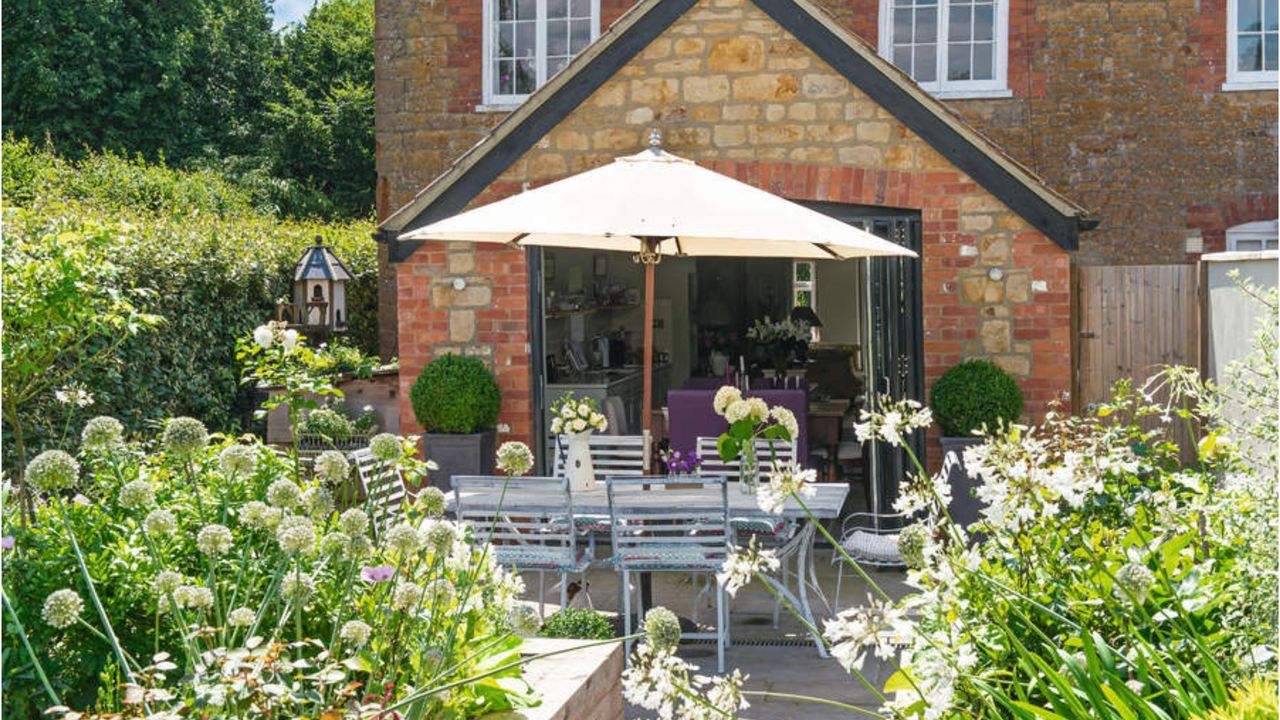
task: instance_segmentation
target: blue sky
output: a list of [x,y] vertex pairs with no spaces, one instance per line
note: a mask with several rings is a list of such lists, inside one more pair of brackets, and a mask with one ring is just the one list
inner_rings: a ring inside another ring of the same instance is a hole
[[277,30],[284,25],[302,19],[312,7],[314,0],[273,0],[274,20],[274,26]]

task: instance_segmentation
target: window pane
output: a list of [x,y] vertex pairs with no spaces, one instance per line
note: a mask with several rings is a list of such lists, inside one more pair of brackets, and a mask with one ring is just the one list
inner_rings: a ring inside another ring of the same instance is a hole
[[994,79],[994,75],[992,62],[993,50],[993,44],[989,43],[978,43],[973,46],[973,67],[972,71],[973,79],[978,80],[989,80]]
[[569,58],[567,57],[561,57],[557,58],[548,58],[547,67],[548,78],[553,76],[567,65]]
[[518,22],[516,32],[515,53],[516,57],[522,57],[531,58],[535,56],[536,52],[536,31],[537,27],[535,22]]
[[795,293],[795,304],[800,307],[810,307],[812,304],[812,292],[808,290],[800,290]]
[[516,60],[515,81],[515,93],[520,94],[525,94],[532,93],[536,87],[536,70],[532,59]]
[[591,40],[591,20],[573,20],[570,25],[571,29],[570,44],[571,52],[575,54],[587,46]]
[[1253,251],[1263,249],[1263,241],[1260,239],[1236,239],[1234,250],[1239,251]]
[[949,45],[947,59],[948,63],[947,80],[971,80],[970,53],[970,45],[966,44],[960,45]]
[[547,52],[548,56],[560,56],[568,54],[568,22],[563,20],[549,20],[546,25],[547,29]]
[[937,57],[935,45],[924,45],[915,47],[915,71],[912,77],[919,82],[935,82],[937,78]]
[[582,18],[591,16],[591,5],[590,0],[572,0],[571,4],[572,16]]
[[514,7],[514,0],[498,0],[498,20],[508,20],[513,19]]
[[981,6],[977,6],[974,11],[974,32],[973,39],[981,41],[986,41],[994,39],[994,6],[990,5],[985,5]]
[[893,15],[893,43],[897,44],[902,43],[910,43],[912,36],[912,24],[911,20],[912,14],[912,10],[896,9]]
[[796,263],[795,268],[795,281],[800,282],[809,282],[812,278],[812,265],[808,263]]
[[917,80],[923,80],[917,77],[913,71],[912,62],[912,48],[909,46],[896,46],[893,51],[893,64]]
[[964,42],[970,40],[972,35],[972,8],[954,6],[950,8],[949,19],[949,32],[947,40],[951,43]]
[[1238,3],[1237,8],[1238,31],[1257,31],[1261,29],[1261,21],[1260,10],[1261,0],[1234,0]]
[[500,61],[496,63],[496,85],[498,94],[507,95],[512,94],[513,90],[513,64],[509,61]]
[[1264,69],[1267,71],[1273,71],[1277,70],[1277,43],[1278,35],[1275,33],[1269,33],[1264,35]]
[[535,20],[537,12],[537,0],[517,0],[517,19],[522,20]]
[[548,0],[547,5],[547,19],[558,18],[562,18],[567,16],[568,8],[568,0]]
[[1265,30],[1272,31],[1280,30],[1280,16],[1278,16],[1277,4],[1277,0],[1267,0],[1264,4],[1265,9],[1264,20]]
[[1238,63],[1237,70],[1241,72],[1259,71],[1263,68],[1261,55],[1262,51],[1261,35],[1243,35],[1238,38]]
[[497,56],[501,58],[508,58],[513,56],[514,50],[514,28],[512,23],[500,23],[499,28],[499,35],[497,51]]
[[932,43],[937,41],[937,9],[933,7],[918,8],[915,12],[915,21],[914,42],[919,43]]

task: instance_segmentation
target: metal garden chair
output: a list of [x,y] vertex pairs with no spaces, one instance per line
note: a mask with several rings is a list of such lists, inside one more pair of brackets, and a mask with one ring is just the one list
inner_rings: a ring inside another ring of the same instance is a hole
[[366,448],[350,453],[349,457],[351,462],[356,468],[366,500],[366,506],[372,522],[375,535],[380,535],[402,515],[404,504],[409,497],[403,477],[395,464],[380,462],[373,457],[369,449]]
[[[702,477],[692,486],[688,478],[652,477],[635,478],[611,477],[607,481],[612,533],[614,567],[621,574],[624,624],[624,635],[632,633],[631,572],[715,573],[725,561],[732,538],[728,523],[728,503],[725,477]],[[728,612],[723,587],[717,579],[715,633],[682,633],[682,639],[716,639],[718,672],[724,672],[724,650],[729,641]],[[636,622],[643,618],[644,608],[637,602]],[[629,657],[632,643],[627,641],[627,653]]]
[[[650,436],[646,433],[642,435],[602,435],[594,434],[587,440],[593,468],[597,477],[643,477],[650,469]],[[588,555],[594,559],[596,547],[596,534],[609,532],[609,518],[603,515],[583,514],[574,517],[578,532],[588,538]],[[553,476],[565,477],[566,448],[558,435],[554,441],[554,453]]]
[[560,607],[566,607],[568,600],[568,575],[584,575],[591,560],[577,549],[572,499],[566,478],[481,476],[455,476],[452,481],[455,494],[458,521],[471,524],[476,541],[486,543],[496,562],[520,572],[538,572],[540,580],[539,593],[539,616],[545,613],[545,572],[560,574]]
[[[899,513],[882,514],[870,513],[853,513],[844,520],[839,537],[840,546],[859,564],[885,568],[901,568],[906,566],[898,547],[898,539],[901,531],[910,521],[906,515]],[[847,564],[839,552],[833,550],[832,562],[838,566],[834,602],[834,609],[838,612],[843,572]]]

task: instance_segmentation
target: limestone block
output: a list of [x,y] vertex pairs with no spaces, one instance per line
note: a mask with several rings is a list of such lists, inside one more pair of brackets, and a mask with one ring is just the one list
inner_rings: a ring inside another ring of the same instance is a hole
[[1031,275],[1029,271],[1023,270],[1007,272],[1005,280],[1005,291],[1006,297],[1009,302],[1020,303],[1026,302],[1030,300]]
[[439,308],[465,308],[486,307],[491,304],[492,296],[491,287],[472,284],[461,290],[456,290],[450,285],[437,285],[432,287],[431,293],[433,306]]
[[455,310],[449,313],[449,337],[451,342],[468,342],[474,339],[476,318],[474,310]]
[[685,78],[683,85],[683,96],[686,101],[693,103],[721,102],[729,98],[730,85],[728,77],[724,75],[714,75],[716,76],[692,77]]
[[465,274],[473,271],[475,264],[474,253],[469,251],[464,251],[460,252],[451,252],[447,254],[447,269],[450,274]]
[[615,129],[596,130],[592,136],[592,147],[596,150],[632,150],[639,147],[639,136],[637,131],[629,129]]
[[868,146],[848,146],[839,148],[838,153],[839,161],[844,164],[868,167],[879,167],[882,162],[882,154],[880,149]]
[[679,80],[672,78],[647,78],[639,80],[632,80],[630,84],[630,94],[632,102],[648,104],[664,104],[679,98]]
[[633,109],[627,112],[625,119],[628,124],[643,124],[650,123],[654,118],[654,113],[651,107],[642,106]]
[[793,98],[799,94],[799,83],[796,77],[790,74],[777,74],[767,73],[737,78],[733,82],[733,98],[739,100],[785,100]]
[[747,138],[747,131],[745,126],[739,125],[717,125],[714,129],[713,135],[715,144],[721,147],[731,147],[743,145]]
[[848,81],[841,76],[833,73],[829,74],[808,74],[803,77],[804,92],[807,97],[818,98],[825,98],[838,97],[848,94],[850,90]]
[[1010,350],[1012,341],[1010,324],[1008,320],[987,320],[981,324],[979,332],[983,350],[989,353],[1002,353]]
[[1030,374],[1030,361],[1028,357],[1021,355],[996,355],[991,358],[992,362],[1006,371],[1015,376],[1026,376]]
[[700,54],[704,51],[706,44],[703,38],[677,38],[672,46],[677,55],[691,55]]
[[872,121],[868,122],[861,122],[856,127],[856,135],[859,140],[878,143],[884,143],[889,141],[891,134],[891,125],[886,122],[881,122]]
[[734,37],[720,38],[713,40],[707,59],[709,69],[716,72],[748,72],[762,69],[764,65],[764,44],[759,36],[740,35]]

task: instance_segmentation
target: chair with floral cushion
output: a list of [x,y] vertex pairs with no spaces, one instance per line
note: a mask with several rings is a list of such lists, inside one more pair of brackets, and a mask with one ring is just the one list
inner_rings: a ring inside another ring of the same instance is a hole
[[[669,572],[694,573],[716,573],[727,560],[732,535],[728,523],[728,503],[725,478],[704,476],[692,484],[686,477],[609,477],[607,483],[613,550],[613,566],[621,574],[624,635],[630,635],[632,624],[632,596],[631,573]],[[715,633],[682,633],[681,639],[715,639],[717,643],[718,672],[724,672],[724,650],[728,643],[728,615],[723,586],[717,577]],[[643,605],[636,603],[636,622],[645,616]],[[627,640],[627,654],[629,658],[632,641]]]
[[567,607],[569,575],[583,575],[590,565],[590,559],[577,547],[572,500],[566,477],[455,476],[452,480],[458,522],[471,524],[476,541],[486,546],[498,564],[512,568],[518,572],[538,572],[540,580],[539,597],[539,616],[545,613],[544,579],[547,572],[560,574],[560,607]]

